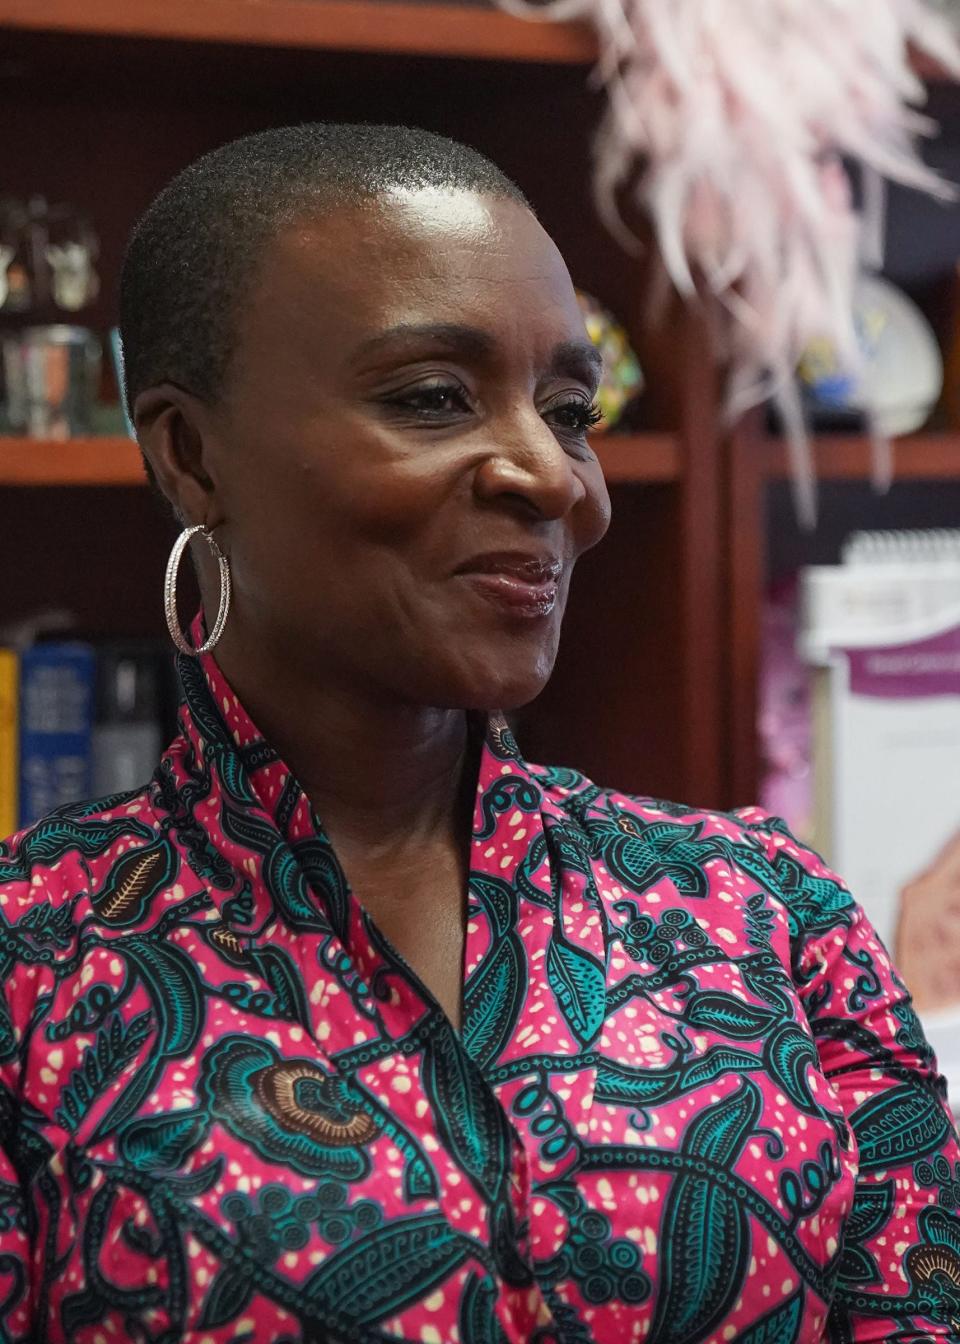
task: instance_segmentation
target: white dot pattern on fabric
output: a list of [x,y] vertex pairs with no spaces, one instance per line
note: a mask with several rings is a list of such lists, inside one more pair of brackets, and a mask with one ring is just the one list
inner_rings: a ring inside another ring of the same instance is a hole
[[[665,1344],[710,1344],[747,1338],[801,1344],[824,1337],[960,1339],[960,1153],[918,1024],[863,913],[817,856],[756,809],[727,816],[599,789],[575,772],[527,765],[502,720],[491,717],[480,764],[471,847],[462,1026],[457,1031],[358,904],[307,800],[208,658],[181,662],[186,698],[181,730],[154,782],[136,801],[42,822],[0,856],[7,1015],[0,1023],[0,1077],[7,1118],[0,1136],[0,1324],[11,1341],[124,1341],[132,1331],[180,1344],[356,1335],[361,1325],[423,1344],[609,1344],[653,1338]],[[30,1238],[51,1252],[32,1268]],[[24,1200],[22,1162],[35,1173]]]

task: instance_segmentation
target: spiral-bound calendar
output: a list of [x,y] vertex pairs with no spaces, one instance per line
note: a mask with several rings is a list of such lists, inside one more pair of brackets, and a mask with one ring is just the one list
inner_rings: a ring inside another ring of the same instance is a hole
[[956,532],[863,533],[850,539],[840,566],[812,567],[803,574],[801,649],[816,668],[814,698],[815,844],[845,878],[895,957],[949,1080],[953,1106],[960,1110],[960,533]]

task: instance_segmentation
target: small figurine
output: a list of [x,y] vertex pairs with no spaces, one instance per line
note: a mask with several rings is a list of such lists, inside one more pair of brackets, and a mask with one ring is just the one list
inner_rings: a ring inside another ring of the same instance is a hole
[[93,267],[93,249],[87,242],[68,242],[61,245],[49,245],[44,253],[53,273],[53,297],[58,306],[70,312],[76,312],[92,302],[99,292],[99,278]]

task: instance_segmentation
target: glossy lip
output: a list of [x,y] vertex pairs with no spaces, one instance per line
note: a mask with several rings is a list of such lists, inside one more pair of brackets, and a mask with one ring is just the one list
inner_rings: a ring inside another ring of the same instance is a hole
[[550,614],[556,605],[563,565],[555,556],[541,556],[520,552],[500,552],[476,556],[455,571],[466,578],[478,594],[507,614],[526,619],[542,618]]
[[554,555],[537,555],[532,553],[516,551],[482,553],[463,563],[455,572],[459,574],[494,575],[505,575],[530,584],[538,585],[550,582],[557,584],[563,569],[562,561]]

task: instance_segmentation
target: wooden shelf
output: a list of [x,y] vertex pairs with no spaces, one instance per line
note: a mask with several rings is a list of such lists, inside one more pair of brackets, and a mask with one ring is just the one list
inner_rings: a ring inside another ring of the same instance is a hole
[[[53,32],[272,46],[591,65],[597,55],[596,41],[588,24],[518,19],[493,9],[409,0],[0,0],[0,28]],[[932,55],[915,51],[912,60],[918,75],[932,83],[951,77]]]
[[0,486],[138,486],[147,484],[137,444],[124,437],[102,436],[74,439],[66,442],[48,441],[17,437],[0,437]]
[[[911,435],[894,441],[894,480],[960,480],[960,431]],[[817,436],[814,442],[817,475],[820,480],[868,480],[871,468],[871,452],[869,439],[855,434],[828,434]],[[785,477],[789,471],[786,447],[781,441],[772,441],[763,461],[771,478]]]
[[591,444],[603,467],[606,478],[609,484],[640,483],[665,483],[679,481],[682,475],[682,457],[678,436],[664,433],[619,434],[612,432],[592,438]]
[[575,64],[590,64],[596,57],[596,42],[586,24],[528,21],[491,9],[440,3],[410,3],[399,0],[0,0],[0,28],[272,46]]
[[[81,486],[144,485],[145,478],[137,445],[124,437],[102,436],[59,442],[0,436],[0,486]],[[678,482],[683,475],[680,439],[670,433],[610,434],[595,436],[592,442],[610,484]],[[897,480],[960,480],[960,432],[914,434],[894,442],[895,474]],[[818,435],[814,442],[817,473],[820,480],[868,480],[870,473],[870,442],[860,435]],[[789,469],[786,447],[781,441],[771,440],[761,459],[768,479],[786,478]]]
[[[102,436],[75,439],[65,442],[46,441],[19,437],[0,437],[0,486],[141,486],[147,484],[137,445],[125,437]],[[610,483],[652,483],[677,481],[682,471],[679,444],[674,436],[666,434],[608,435],[594,438],[593,444]]]

